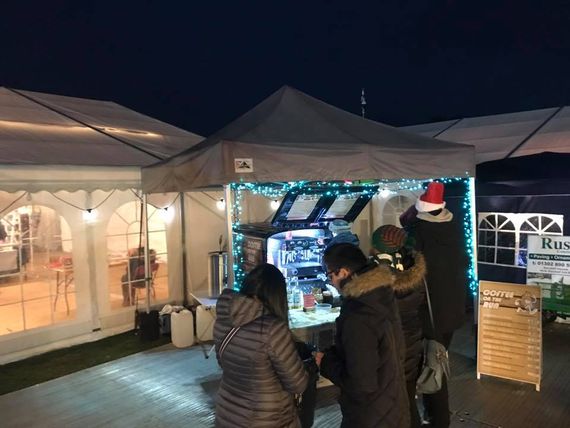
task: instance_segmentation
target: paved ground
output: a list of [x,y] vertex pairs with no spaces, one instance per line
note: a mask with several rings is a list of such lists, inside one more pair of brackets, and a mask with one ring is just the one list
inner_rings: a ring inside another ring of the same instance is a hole
[[[0,427],[169,427],[182,425],[197,428],[213,426],[213,402],[221,373],[214,358],[206,360],[200,346],[181,350],[168,345],[95,367],[0,397]],[[475,377],[474,339],[468,326],[456,334],[451,355],[453,376],[450,382],[450,397],[453,414],[451,427],[570,427],[570,325],[550,324],[544,330],[544,379],[541,392],[536,392],[532,385],[487,378],[477,381]],[[339,427],[340,413],[336,400],[337,391],[333,386],[319,390],[315,427]]]

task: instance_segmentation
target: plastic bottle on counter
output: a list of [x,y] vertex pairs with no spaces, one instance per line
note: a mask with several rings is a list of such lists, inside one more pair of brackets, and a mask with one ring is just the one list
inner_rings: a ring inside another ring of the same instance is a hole
[[288,307],[289,309],[293,309],[293,291],[292,286],[289,280],[287,282],[287,301]]
[[298,309],[302,308],[303,302],[303,294],[301,289],[299,288],[298,283],[298,278],[296,277],[292,277],[291,279],[292,301],[293,302],[292,307],[294,309]]

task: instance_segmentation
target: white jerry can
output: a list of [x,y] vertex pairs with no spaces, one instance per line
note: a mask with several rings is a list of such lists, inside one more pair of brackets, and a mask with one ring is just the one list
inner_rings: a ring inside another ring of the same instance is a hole
[[199,341],[203,342],[213,340],[213,329],[216,315],[214,306],[207,306],[201,305],[196,308],[196,335]]
[[185,309],[178,313],[174,312],[171,315],[171,337],[173,345],[179,348],[182,348],[192,346],[194,343],[193,315],[191,311]]

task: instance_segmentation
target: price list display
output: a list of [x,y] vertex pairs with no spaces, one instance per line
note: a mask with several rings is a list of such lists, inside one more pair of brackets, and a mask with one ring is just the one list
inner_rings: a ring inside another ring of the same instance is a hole
[[263,253],[264,247],[262,239],[250,237],[245,237],[242,243],[242,250],[244,269],[247,272],[251,271],[255,267],[264,262]]
[[482,281],[479,288],[478,358],[477,365],[477,375],[480,380],[482,374],[535,384],[536,391],[540,390],[542,363],[541,290],[538,286]]

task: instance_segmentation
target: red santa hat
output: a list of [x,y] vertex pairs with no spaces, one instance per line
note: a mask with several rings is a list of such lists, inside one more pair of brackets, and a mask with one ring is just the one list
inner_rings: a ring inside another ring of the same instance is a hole
[[421,195],[417,200],[415,206],[418,212],[428,212],[437,210],[445,208],[445,203],[443,199],[444,191],[444,187],[443,183],[437,182],[430,182],[424,194]]

